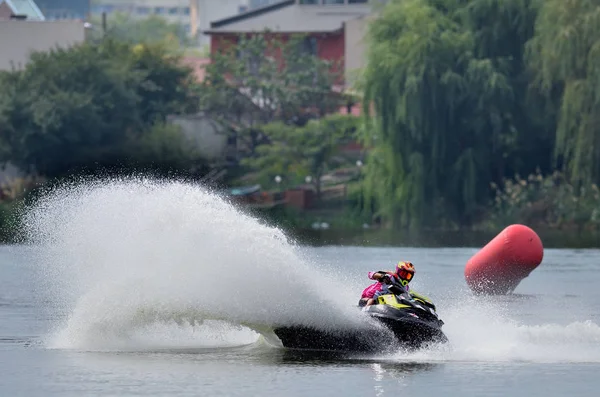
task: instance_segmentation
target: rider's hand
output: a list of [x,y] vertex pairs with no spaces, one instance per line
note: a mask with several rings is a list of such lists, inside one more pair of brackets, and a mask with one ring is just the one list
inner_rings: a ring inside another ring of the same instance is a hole
[[388,274],[383,274],[385,275],[381,276],[380,280],[382,283],[391,284],[392,284],[392,277]]

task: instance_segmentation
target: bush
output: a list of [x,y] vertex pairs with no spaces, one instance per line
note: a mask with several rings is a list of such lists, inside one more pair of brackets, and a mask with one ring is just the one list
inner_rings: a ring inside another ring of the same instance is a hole
[[562,173],[556,172],[548,176],[543,176],[539,171],[523,179],[517,175],[514,179],[504,180],[503,188],[492,183],[492,187],[496,193],[490,218],[492,223],[497,226],[501,226],[511,223],[523,223],[547,226],[557,228],[572,228],[596,230],[600,228],[600,190],[595,183],[578,189],[568,182]]

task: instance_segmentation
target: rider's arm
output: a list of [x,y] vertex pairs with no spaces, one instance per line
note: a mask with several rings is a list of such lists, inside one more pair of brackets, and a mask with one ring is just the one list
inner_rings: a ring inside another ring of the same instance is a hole
[[368,274],[368,278],[374,280],[378,280],[382,278],[382,277],[387,273],[383,271],[379,271],[375,272],[369,272]]
[[382,286],[382,289],[381,289],[374,294],[373,299],[376,300],[382,295],[385,295],[390,293],[388,287],[386,285]]

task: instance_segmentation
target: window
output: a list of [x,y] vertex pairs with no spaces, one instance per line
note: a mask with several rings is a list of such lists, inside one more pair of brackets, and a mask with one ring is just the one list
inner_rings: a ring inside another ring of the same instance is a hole
[[148,7],[138,7],[136,11],[137,11],[137,14],[142,15],[146,15],[150,14],[150,8]]
[[300,4],[307,5],[318,5],[320,4],[320,0],[300,0]]
[[240,60],[245,62],[248,72],[252,75],[256,76],[259,72],[261,64],[261,57],[254,54],[251,54],[245,50],[237,49],[237,58]]
[[168,14],[171,15],[177,15],[178,13],[178,8],[176,7],[172,7],[168,9]]
[[348,0],[348,3],[351,4],[366,4],[370,1],[368,0]]
[[[110,13],[115,9],[114,6],[110,5],[94,5],[93,7],[92,5],[91,11],[92,13],[99,14],[106,12],[106,13]],[[58,14],[57,15],[61,12],[60,11],[56,13]]]
[[167,14],[166,13],[166,8],[164,7],[155,7],[154,10],[154,14],[161,15]]
[[190,14],[190,7],[184,7],[182,10],[184,15],[189,16]]
[[323,4],[326,5],[343,5],[345,2],[345,0],[323,0]]
[[303,53],[315,56],[317,55],[317,41],[315,37],[305,37],[302,43],[301,50]]

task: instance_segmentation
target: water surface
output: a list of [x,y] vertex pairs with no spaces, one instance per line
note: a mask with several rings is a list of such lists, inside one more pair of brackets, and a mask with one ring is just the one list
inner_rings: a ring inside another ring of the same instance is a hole
[[[241,212],[213,194],[191,184],[140,180],[98,181],[63,187],[49,194],[29,209],[23,223],[31,245],[0,247],[0,395],[53,396],[85,395],[204,396],[395,396],[399,395],[432,396],[595,396],[600,385],[600,289],[600,250],[546,250],[543,263],[507,297],[473,297],[463,278],[464,265],[476,248],[429,248],[301,247],[291,243],[284,234]],[[249,328],[266,330],[275,325],[296,324],[323,327],[355,327],[361,316],[355,305],[362,289],[368,285],[367,271],[390,269],[399,260],[412,260],[417,270],[412,288],[434,299],[450,342],[407,354],[383,343],[380,353],[367,356],[298,353],[275,346]]]
[[383,268],[392,261],[401,258],[413,260],[418,268],[414,288],[429,294],[440,305],[439,312],[446,322],[445,330],[452,343],[449,347],[408,354],[392,351],[368,357],[338,356],[330,354],[307,354],[266,346],[253,332],[215,326],[216,335],[210,335],[211,329],[172,324],[150,326],[131,340],[130,348],[116,349],[55,348],[53,339],[64,323],[58,314],[53,317],[53,301],[41,301],[30,248],[6,247],[0,249],[0,387],[1,395],[107,395],[306,396],[322,396],[340,393],[359,396],[390,396],[399,394],[476,396],[509,395],[596,395],[600,382],[597,375],[600,368],[599,290],[595,287],[600,274],[600,251],[548,250],[542,265],[520,284],[513,296],[494,298],[472,298],[461,275],[464,263],[475,249],[414,249],[331,247],[306,249],[314,265],[322,272],[346,276],[357,281],[347,287],[357,294],[368,282],[365,275],[368,270]]

